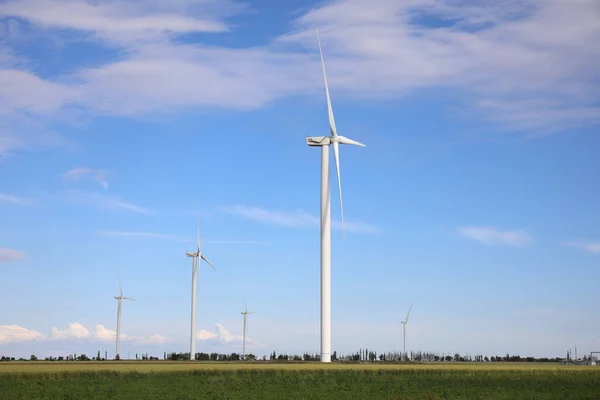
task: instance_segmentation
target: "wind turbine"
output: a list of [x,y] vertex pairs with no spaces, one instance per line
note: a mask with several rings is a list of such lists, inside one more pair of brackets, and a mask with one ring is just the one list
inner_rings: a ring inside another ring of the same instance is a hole
[[200,246],[200,233],[199,222],[198,220],[197,233],[197,252],[186,252],[186,257],[192,257],[193,262],[192,265],[192,285],[191,308],[190,348],[190,360],[195,360],[196,325],[196,301],[197,273],[199,270],[200,261],[203,260],[215,271],[215,267],[211,264],[201,251]]
[[404,358],[406,361],[406,327],[409,317],[412,307],[412,303],[409,309],[405,320],[400,322],[403,324],[403,352]]
[[331,136],[307,137],[306,141],[309,146],[321,146],[321,180],[320,203],[321,265],[321,362],[331,362],[331,224],[330,201],[329,145],[332,145],[335,160],[340,203],[343,236],[345,234],[339,160],[339,144],[345,144],[366,147],[365,145],[353,140],[337,134],[329,92],[322,50],[318,30],[317,35],[326,91],[330,131]]
[[120,296],[113,297],[118,300],[117,324],[116,341],[116,354],[115,359],[120,359],[120,330],[121,318],[122,304],[122,300],[135,300],[135,299],[123,296],[123,293],[121,283],[120,274],[118,278],[119,282]]
[[242,359],[245,359],[246,337],[247,327],[247,318],[248,314],[252,314],[256,312],[249,312],[247,307],[246,298],[245,299],[245,311],[240,313],[245,316],[244,317],[243,322],[243,350]]

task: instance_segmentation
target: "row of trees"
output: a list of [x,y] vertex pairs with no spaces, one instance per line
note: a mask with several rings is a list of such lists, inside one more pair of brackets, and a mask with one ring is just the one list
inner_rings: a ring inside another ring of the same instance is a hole
[[[428,352],[411,352],[407,354],[396,352],[379,353],[366,349],[360,349],[355,353],[339,355],[335,351],[330,359],[335,362],[399,362],[403,361],[418,362],[569,362],[569,358],[547,358],[523,357],[516,355],[494,356],[449,354],[442,353],[440,354]],[[274,351],[269,356],[263,355],[260,360],[255,354],[247,354],[244,360],[257,361],[320,361],[320,355],[307,353],[300,355],[278,354]],[[215,353],[201,353],[195,353],[195,360],[202,361],[240,361],[244,359],[242,355],[235,353],[227,354]],[[71,354],[64,357],[45,357],[45,361],[107,361],[107,351],[102,358],[99,350],[95,357],[90,358],[85,354]],[[190,352],[174,352],[170,353],[164,352],[163,359],[175,361],[190,360]],[[134,359],[142,361],[156,361],[160,358],[136,353]],[[18,361],[38,361],[38,357],[31,355],[29,359],[19,358]],[[14,357],[1,356],[0,361],[17,361]],[[586,355],[583,361],[587,361]]]

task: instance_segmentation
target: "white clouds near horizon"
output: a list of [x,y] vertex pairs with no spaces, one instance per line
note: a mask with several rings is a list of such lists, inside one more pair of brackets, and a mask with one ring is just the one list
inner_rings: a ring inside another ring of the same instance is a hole
[[[51,328],[50,334],[43,334],[36,330],[25,328],[18,325],[0,325],[0,344],[7,344],[19,342],[35,341],[63,341],[86,340],[105,342],[111,342],[116,340],[116,332],[101,325],[96,325],[94,332],[87,328],[80,323],[74,322],[65,329]],[[121,333],[121,341],[125,342],[129,341],[142,344],[161,344],[170,341],[169,338],[156,334],[148,336],[132,336]]]
[[[214,341],[223,344],[242,343],[243,339],[243,335],[237,335],[233,334],[226,328],[220,324],[215,324],[215,331],[211,331],[203,329],[196,333],[197,340],[208,341]],[[263,345],[255,340],[247,336],[246,341],[247,346],[254,347],[263,347]]]

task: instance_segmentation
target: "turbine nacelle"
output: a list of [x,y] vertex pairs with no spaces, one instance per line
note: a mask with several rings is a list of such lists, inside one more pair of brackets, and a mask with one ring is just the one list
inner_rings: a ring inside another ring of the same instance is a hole
[[346,137],[337,135],[339,136],[330,136],[310,137],[306,137],[306,141],[308,146],[327,146],[336,143],[359,146],[362,147],[366,147],[366,145]]
[[320,137],[306,137],[306,139],[307,145],[312,146],[329,146],[331,143],[331,137],[329,136],[322,136]]

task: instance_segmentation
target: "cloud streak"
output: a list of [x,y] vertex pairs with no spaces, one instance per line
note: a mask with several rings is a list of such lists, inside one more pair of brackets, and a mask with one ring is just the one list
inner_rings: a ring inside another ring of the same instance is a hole
[[[314,228],[319,227],[319,218],[311,214],[301,211],[290,212],[274,210],[269,210],[254,206],[237,205],[220,206],[219,210],[226,213],[261,222],[280,226],[284,226],[294,228]],[[346,231],[357,233],[372,234],[380,233],[381,229],[373,225],[364,222],[356,221],[348,221],[344,223]],[[342,228],[341,221],[332,221],[332,227],[338,229]]]
[[22,251],[17,250],[3,247],[0,247],[0,263],[6,263],[14,261],[23,260],[27,257],[26,253]]
[[501,230],[496,228],[483,226],[464,226],[457,229],[459,235],[489,245],[504,245],[518,247],[530,245],[533,241],[532,237],[520,230]]
[[0,193],[0,203],[3,203],[13,205],[31,205],[36,201],[32,198],[27,198],[10,195],[2,193]]
[[97,193],[89,193],[73,190],[68,190],[61,195],[69,201],[76,203],[110,210],[131,212],[134,213],[146,215],[154,215],[155,213],[150,209],[128,202],[124,201],[118,198]]
[[[151,238],[175,240],[186,242],[195,242],[197,239],[180,235],[166,234],[147,232],[115,231],[102,231],[97,234],[113,237],[134,238]],[[201,243],[226,244],[245,244],[256,245],[269,244],[270,242],[254,240],[207,240],[203,239]]]
[[564,245],[574,247],[587,252],[595,254],[600,254],[600,241],[595,242],[591,241],[568,241],[563,243]]
[[88,168],[78,167],[80,168],[74,168],[68,171],[64,174],[63,178],[68,181],[74,182],[78,181],[87,177],[91,177],[94,181],[101,185],[103,188],[108,189],[108,183],[105,176],[105,172],[101,170],[97,170]]

